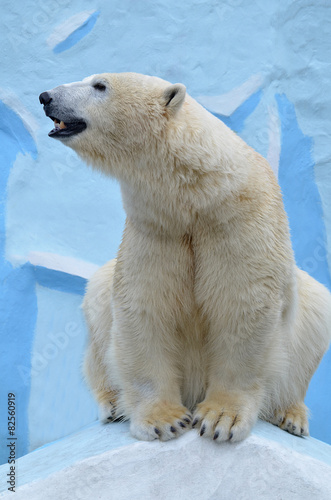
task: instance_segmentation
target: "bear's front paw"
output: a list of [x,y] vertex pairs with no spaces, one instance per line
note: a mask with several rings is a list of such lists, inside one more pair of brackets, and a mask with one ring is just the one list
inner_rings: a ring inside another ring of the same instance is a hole
[[158,439],[165,441],[175,438],[182,434],[186,431],[191,428],[192,416],[188,409],[181,405],[178,405],[166,402],[160,402],[148,407],[144,407],[143,411],[140,410],[131,417],[130,432],[136,439],[148,441]]
[[223,396],[223,401],[210,399],[204,401],[197,406],[193,420],[192,427],[197,428],[201,436],[210,437],[217,442],[229,441],[234,442],[240,441],[246,438],[249,434],[257,418],[257,412],[253,409],[251,405],[245,405],[245,401],[241,401],[231,396]]

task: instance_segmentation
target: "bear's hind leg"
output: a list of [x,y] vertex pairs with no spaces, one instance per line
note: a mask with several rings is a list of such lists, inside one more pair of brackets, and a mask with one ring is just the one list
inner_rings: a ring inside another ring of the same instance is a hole
[[94,274],[89,282],[83,304],[83,308],[89,332],[89,342],[84,361],[84,374],[87,381],[99,406],[99,416],[100,420],[106,423],[114,420],[122,416],[118,406],[118,393],[109,378],[108,368],[109,362],[108,358],[110,350],[112,318],[111,308],[113,277],[116,261],[115,259],[107,263]]
[[309,436],[309,427],[307,415],[307,408],[303,402],[299,402],[290,406],[284,410],[279,409],[275,411],[273,417],[269,419],[271,423],[292,434],[299,436]]
[[99,411],[99,418],[104,424],[115,420],[122,416],[118,406],[118,392],[112,387],[108,379],[106,369],[100,356],[96,348],[96,346],[91,343],[88,348],[84,362],[84,373],[88,384],[92,391],[98,405]]
[[99,392],[95,394],[98,403],[99,409],[99,417],[100,421],[104,423],[108,423],[124,417],[118,414],[118,408],[117,404],[118,400],[118,392],[114,390],[108,389],[109,390],[103,389],[105,390]]

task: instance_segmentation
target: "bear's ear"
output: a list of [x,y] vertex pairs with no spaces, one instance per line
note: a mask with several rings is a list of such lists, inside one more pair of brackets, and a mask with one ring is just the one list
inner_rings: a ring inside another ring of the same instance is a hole
[[170,111],[174,113],[178,111],[182,105],[185,99],[186,91],[186,87],[182,84],[177,83],[169,86],[165,90],[163,94],[163,98],[165,107]]

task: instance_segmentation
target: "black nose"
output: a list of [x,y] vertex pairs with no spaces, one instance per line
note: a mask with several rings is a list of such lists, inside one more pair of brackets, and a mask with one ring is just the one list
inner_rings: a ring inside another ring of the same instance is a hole
[[40,94],[39,99],[40,103],[44,105],[46,105],[50,103],[52,99],[48,92],[44,92]]

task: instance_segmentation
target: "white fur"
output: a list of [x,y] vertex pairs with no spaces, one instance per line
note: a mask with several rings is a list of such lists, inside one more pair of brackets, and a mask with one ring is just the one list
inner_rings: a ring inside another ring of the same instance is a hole
[[[287,222],[279,187],[267,162],[221,122],[185,93],[184,86],[171,84],[157,78],[129,73],[96,75],[73,87],[60,87],[52,91],[57,104],[73,102],[75,111],[88,125],[85,131],[64,141],[92,165],[120,181],[127,218],[118,258],[102,267],[90,281],[84,303],[84,308],[90,332],[90,341],[85,361],[86,376],[102,408],[103,419],[120,415],[131,419],[132,434],[141,439],[167,439],[178,435],[190,426],[190,411],[194,412],[194,425],[199,426],[201,435],[213,437],[216,441],[239,440],[246,437],[259,415],[296,434],[308,434],[306,411],[303,402],[310,379],[329,344],[331,333],[331,296],[325,288],[295,266]],[[92,85],[99,81],[108,86],[104,92],[97,92]]]

